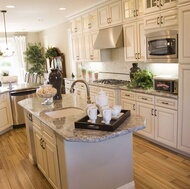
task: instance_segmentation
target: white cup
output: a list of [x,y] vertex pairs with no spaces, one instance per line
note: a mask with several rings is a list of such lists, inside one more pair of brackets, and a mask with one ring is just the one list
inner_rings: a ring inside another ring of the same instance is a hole
[[87,110],[91,108],[97,108],[96,104],[87,104],[86,109],[85,107],[86,110],[86,114],[87,112]]
[[95,123],[97,118],[97,107],[92,108],[94,107],[89,107],[87,110],[87,114],[91,121],[91,123]]
[[111,120],[111,108],[107,108],[103,109],[103,113],[102,111],[103,115],[103,119],[105,123],[105,124],[109,124]]
[[117,117],[121,111],[121,106],[119,105],[115,105],[111,108],[113,109],[111,111],[112,117]]
[[106,109],[110,108],[109,105],[104,105],[102,106],[98,106],[98,109],[100,113],[100,116],[104,117],[103,116],[103,110]]

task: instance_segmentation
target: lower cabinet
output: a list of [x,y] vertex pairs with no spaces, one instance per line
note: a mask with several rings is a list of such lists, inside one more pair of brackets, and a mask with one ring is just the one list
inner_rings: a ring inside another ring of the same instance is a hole
[[131,92],[129,91],[121,90],[121,104],[123,109],[127,109],[131,110],[131,114],[137,114],[146,117],[146,128],[137,132],[139,134],[145,137],[156,141],[164,144],[168,146],[176,148],[177,146],[177,100],[169,98],[160,97],[152,95],[147,95],[147,94]]
[[35,144],[36,156],[37,160],[37,164],[38,168],[39,168],[50,183],[55,189],[59,189],[61,188],[60,183],[59,169],[57,152],[56,139],[54,131],[52,130],[38,119],[34,116],[33,117],[33,131]]
[[10,128],[12,128],[13,123],[12,116],[11,108],[10,99],[9,92],[4,93],[0,94],[0,119],[1,117],[0,126],[0,134],[5,132],[6,131]]

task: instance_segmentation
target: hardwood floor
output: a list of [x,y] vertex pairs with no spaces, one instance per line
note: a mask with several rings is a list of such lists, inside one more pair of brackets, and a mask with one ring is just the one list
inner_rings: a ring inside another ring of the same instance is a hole
[[[134,135],[134,178],[136,186],[136,189],[190,189],[190,158],[186,157],[165,149],[159,146],[138,137]],[[48,182],[36,166],[32,165],[29,161],[28,156],[28,152],[25,128],[20,128],[18,129],[12,130],[0,136],[0,189],[52,189],[51,185]]]
[[190,189],[190,159],[184,156],[165,149],[165,148],[161,147],[139,137],[135,136],[134,139],[134,151],[133,155],[134,159],[134,178],[136,186],[136,189]]

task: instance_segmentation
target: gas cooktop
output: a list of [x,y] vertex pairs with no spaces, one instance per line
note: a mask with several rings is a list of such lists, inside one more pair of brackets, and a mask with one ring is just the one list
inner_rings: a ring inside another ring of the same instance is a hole
[[93,81],[93,83],[101,84],[116,85],[126,85],[130,82],[126,80],[111,79],[100,79],[98,80]]

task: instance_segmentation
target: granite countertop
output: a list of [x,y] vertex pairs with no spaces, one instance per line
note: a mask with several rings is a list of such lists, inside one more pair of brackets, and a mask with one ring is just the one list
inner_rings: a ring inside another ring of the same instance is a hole
[[20,105],[31,113],[38,118],[44,123],[51,128],[58,134],[62,136],[65,140],[75,142],[98,142],[113,138],[133,132],[145,128],[145,123],[146,121],[144,117],[135,115],[132,115],[128,118],[113,132],[84,129],[79,129],[74,127],[74,122],[86,116],[85,112],[77,115],[67,116],[69,117],[51,118],[45,113],[58,110],[69,107],[75,107],[80,108],[84,110],[87,104],[85,98],[84,100],[78,97],[74,94],[63,94],[61,100],[54,101],[54,103],[50,105],[44,105],[40,104],[45,100],[38,97],[26,99],[19,102]]
[[31,84],[27,83],[19,84],[14,84],[13,82],[12,87],[13,88],[9,89],[9,84],[3,84],[0,88],[0,94],[2,93],[9,92],[14,91],[12,92],[16,91],[18,91],[22,90],[20,91],[27,89],[35,89],[40,86],[38,85],[40,84]]
[[[87,83],[91,86],[104,87],[112,89],[117,89],[126,90],[134,92],[142,93],[152,95],[164,97],[175,99],[178,99],[178,94],[173,94],[165,92],[157,91],[153,89],[148,89],[150,90],[143,89],[129,88],[125,85],[112,85],[104,84],[96,83],[91,80],[86,80]],[[73,81],[78,80],[76,79],[68,78],[64,78],[68,80]]]

